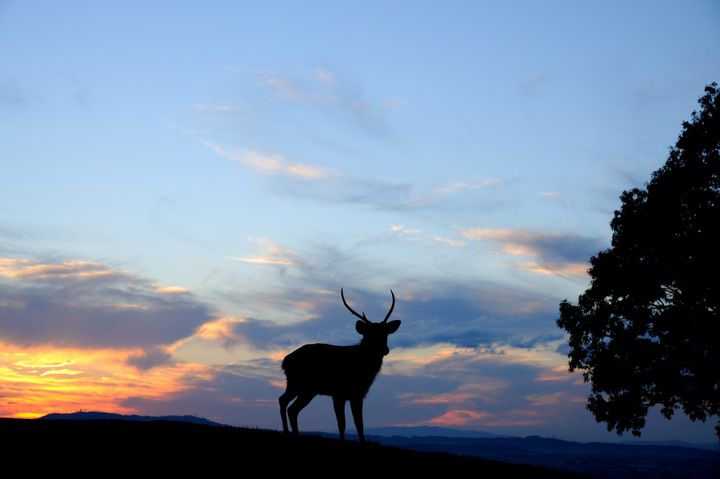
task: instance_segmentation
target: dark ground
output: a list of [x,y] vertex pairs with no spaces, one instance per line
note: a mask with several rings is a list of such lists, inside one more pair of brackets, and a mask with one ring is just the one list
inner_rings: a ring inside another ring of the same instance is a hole
[[377,437],[382,444],[422,451],[445,451],[492,460],[546,467],[576,472],[606,479],[693,479],[720,478],[720,449],[704,449],[664,445],[636,445],[605,443],[581,443],[534,436],[522,438],[514,437],[501,438],[401,437]]
[[361,444],[314,436],[294,437],[273,431],[204,425],[166,421],[143,422],[116,420],[97,420],[81,421],[0,419],[0,453],[6,464],[22,464],[28,474],[49,470],[59,473],[73,473],[78,476],[119,477],[131,473],[135,476],[151,472],[192,474],[197,473],[204,477],[248,477],[277,477],[278,473],[295,473],[303,477],[340,477],[367,474],[376,477],[386,477],[391,474],[416,474],[469,475],[488,478],[500,477],[565,478],[581,476],[550,469],[491,461],[436,452],[421,452],[380,445],[376,443]]

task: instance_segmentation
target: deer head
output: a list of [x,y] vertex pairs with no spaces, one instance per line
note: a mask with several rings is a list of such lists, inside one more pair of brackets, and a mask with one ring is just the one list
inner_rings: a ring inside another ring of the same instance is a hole
[[343,303],[350,312],[359,319],[356,323],[356,330],[363,338],[360,345],[369,348],[371,351],[386,355],[390,352],[387,343],[388,335],[397,331],[402,322],[398,320],[387,322],[392,313],[395,305],[395,299],[393,291],[391,289],[392,302],[391,306],[383,321],[378,323],[374,323],[368,320],[364,312],[359,314],[349,306],[344,297],[343,289],[341,287],[341,295]]

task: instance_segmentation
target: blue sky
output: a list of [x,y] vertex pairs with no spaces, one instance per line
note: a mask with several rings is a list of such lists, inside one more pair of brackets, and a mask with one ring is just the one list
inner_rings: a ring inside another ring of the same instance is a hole
[[[588,286],[587,261],[610,242],[609,222],[622,190],[642,185],[662,163],[706,85],[719,77],[720,7],[714,2],[444,2],[5,2],[0,3],[0,159],[3,191],[0,202],[0,340],[6,352],[0,358],[0,414],[28,417],[46,410],[100,407],[121,411],[201,414],[227,423],[279,427],[276,404],[282,381],[278,360],[300,343],[322,341],[347,344],[357,341],[352,318],[341,306],[339,288],[373,319],[383,317],[391,287],[399,297],[395,315],[404,325],[391,339],[392,352],[367,401],[366,424],[435,424],[513,434],[540,434],[579,439],[615,440],[582,406],[588,386],[566,372],[562,333],[554,326],[559,300],[574,299]],[[713,441],[712,424],[693,425],[680,418],[669,423],[652,417],[643,438]],[[318,399],[301,415],[301,428],[333,428],[330,406]],[[87,390],[102,398],[88,405]]]

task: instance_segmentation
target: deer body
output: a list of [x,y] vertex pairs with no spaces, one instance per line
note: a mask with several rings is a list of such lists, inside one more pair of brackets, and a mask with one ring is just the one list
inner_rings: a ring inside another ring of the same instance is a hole
[[[349,400],[353,417],[360,441],[364,441],[364,431],[362,413],[363,401],[371,385],[381,368],[383,357],[388,354],[387,337],[399,328],[401,321],[387,321],[394,307],[394,293],[393,304],[384,321],[379,323],[371,323],[364,314],[360,315],[349,307],[343,298],[343,302],[350,311],[362,320],[356,322],[356,331],[364,337],[359,344],[351,346],[339,346],[324,344],[309,344],[301,347],[286,356],[282,363],[287,379],[287,389],[279,399],[283,428],[288,433],[287,416],[293,432],[298,434],[297,417],[300,411],[318,394],[332,397],[337,420],[340,438],[344,439],[345,423],[345,403]],[[295,398],[291,406],[287,405]]]
[[283,369],[287,375],[288,381],[297,384],[300,391],[313,392],[320,395],[339,396],[349,399],[358,396],[364,397],[367,393],[382,365],[382,357],[368,350],[361,345],[347,346],[338,346],[326,344],[309,344],[303,346],[286,356],[282,364]]

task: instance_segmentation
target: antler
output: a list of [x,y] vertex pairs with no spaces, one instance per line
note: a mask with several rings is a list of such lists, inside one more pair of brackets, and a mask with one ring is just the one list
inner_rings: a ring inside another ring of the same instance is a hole
[[382,323],[386,323],[393,311],[395,304],[395,297],[393,292],[391,288],[392,302],[391,306],[386,316],[382,322]]
[[362,320],[367,323],[371,323],[370,322],[366,317],[364,311],[362,315],[359,314],[349,306],[344,297],[343,289],[341,287],[341,294],[342,300],[347,309],[354,315]]

